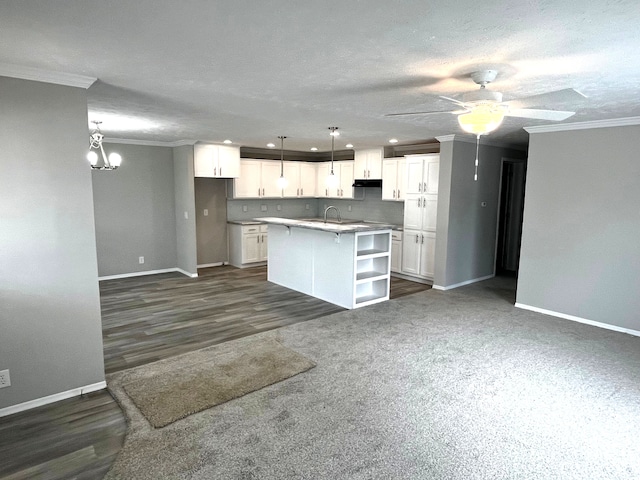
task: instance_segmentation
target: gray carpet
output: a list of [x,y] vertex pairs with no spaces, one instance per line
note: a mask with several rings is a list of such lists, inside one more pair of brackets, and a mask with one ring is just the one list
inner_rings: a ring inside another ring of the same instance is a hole
[[[120,388],[127,379],[127,371],[108,376],[108,383],[127,413],[130,425],[124,449],[106,478],[147,479],[553,479],[640,479],[640,338],[517,309],[508,302],[513,292],[496,280],[447,292],[430,291],[260,334],[273,337],[317,363],[316,369],[180,420],[158,431],[151,428]],[[234,341],[232,348],[249,349],[256,336]]]
[[128,374],[129,380],[122,385],[123,389],[139,410],[154,427],[160,428],[192,414],[223,403],[293,376],[313,368],[315,364],[303,356],[268,337],[258,337],[251,345],[251,349],[241,349],[233,348],[233,344],[209,347],[196,352],[181,355],[168,362],[158,362],[150,367],[136,369]]

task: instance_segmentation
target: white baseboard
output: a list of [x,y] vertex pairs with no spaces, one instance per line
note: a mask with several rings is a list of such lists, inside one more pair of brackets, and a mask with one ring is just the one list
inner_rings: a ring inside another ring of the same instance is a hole
[[423,284],[431,285],[433,284],[432,280],[426,278],[409,275],[398,272],[392,272],[389,274],[393,277],[395,277]]
[[432,288],[436,290],[441,290],[445,291],[475,283],[489,279],[495,277],[495,274],[491,274],[486,276],[461,282],[460,283],[446,286],[436,285],[434,284]]
[[167,269],[163,269],[147,271],[134,272],[122,274],[113,275],[98,277],[98,281],[126,278],[140,276],[153,275],[157,274],[177,272],[193,278],[197,277],[199,275],[189,273],[184,270],[177,268],[169,268]]
[[184,270],[179,268],[175,268],[173,271],[175,271],[192,278],[196,278],[198,277],[198,273],[190,273]]
[[215,263],[201,264],[197,265],[197,268],[205,268],[221,266],[229,264],[226,262],[217,262]]
[[636,336],[640,336],[640,331],[630,329],[610,324],[595,321],[571,315],[561,313],[536,307],[516,302],[515,307],[535,312],[585,324],[632,335]]
[[100,382],[73,389],[22,403],[0,409],[0,417],[11,415],[17,413],[34,408],[57,402],[66,399],[104,389],[106,388],[106,381]]

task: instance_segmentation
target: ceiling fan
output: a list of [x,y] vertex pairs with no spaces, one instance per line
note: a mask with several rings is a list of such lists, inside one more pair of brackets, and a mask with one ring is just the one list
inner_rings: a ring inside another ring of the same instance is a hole
[[446,113],[457,115],[458,121],[462,129],[477,136],[476,161],[476,169],[474,180],[477,180],[478,153],[480,136],[488,134],[498,128],[505,116],[556,121],[563,121],[576,113],[571,111],[536,109],[527,107],[541,106],[556,103],[569,102],[584,99],[584,95],[576,90],[571,88],[554,91],[504,102],[502,100],[502,93],[489,90],[485,86],[495,80],[498,73],[496,70],[480,70],[470,74],[471,79],[481,87],[477,90],[463,94],[462,101],[444,96],[439,97],[457,105],[458,109],[450,111],[409,112],[388,114],[385,116],[430,115]]

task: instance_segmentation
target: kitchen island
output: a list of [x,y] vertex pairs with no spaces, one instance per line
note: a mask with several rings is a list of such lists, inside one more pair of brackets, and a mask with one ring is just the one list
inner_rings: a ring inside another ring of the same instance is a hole
[[315,297],[346,308],[351,309],[389,300],[391,231],[394,225],[362,222],[352,223],[346,221],[341,223],[310,219],[305,220],[265,217],[256,220],[269,224],[268,281]]

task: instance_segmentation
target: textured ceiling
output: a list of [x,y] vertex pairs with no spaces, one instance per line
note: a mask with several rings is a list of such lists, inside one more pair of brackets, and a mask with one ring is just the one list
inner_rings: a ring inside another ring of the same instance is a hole
[[[285,149],[330,148],[329,126],[339,126],[342,134],[335,148],[351,142],[357,147],[382,146],[393,136],[403,143],[419,142],[461,131],[453,114],[385,118],[385,113],[451,109],[438,95],[457,97],[478,87],[465,75],[481,68],[492,67],[500,72],[490,89],[502,92],[506,100],[572,87],[589,97],[576,103],[540,105],[544,108],[577,111],[567,122],[640,116],[640,2],[636,0],[515,0],[511,1],[339,0],[294,1],[212,0],[161,1],[155,0],[3,0],[0,4],[0,62],[99,78],[88,90],[89,118],[103,121],[103,131],[108,137],[167,142],[184,140],[221,141],[227,138],[242,146],[262,147],[286,134]],[[499,130],[489,135],[493,140],[526,144],[528,136],[521,127],[553,123],[548,121],[507,118]]]

